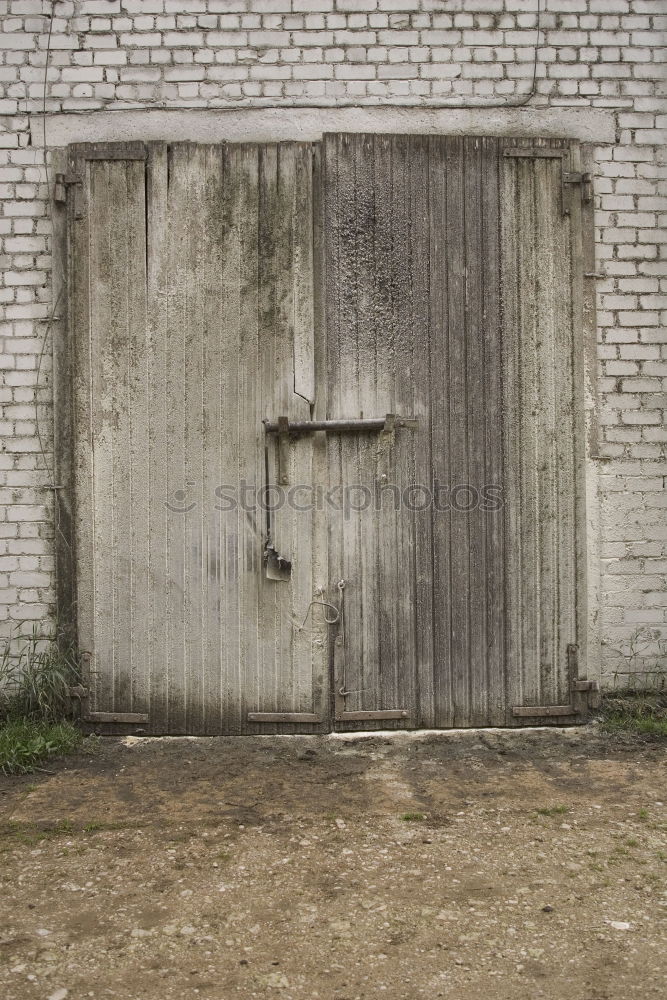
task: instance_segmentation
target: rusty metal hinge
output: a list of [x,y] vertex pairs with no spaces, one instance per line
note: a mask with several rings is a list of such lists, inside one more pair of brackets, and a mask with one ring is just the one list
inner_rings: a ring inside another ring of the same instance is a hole
[[567,185],[577,185],[581,188],[582,201],[587,204],[592,198],[592,174],[588,172],[579,172],[565,169],[566,158],[569,154],[569,150],[565,148],[539,147],[511,147],[503,150],[503,157],[511,158],[559,159],[561,164],[561,210],[563,216],[569,216],[571,212],[566,189]]
[[317,713],[301,712],[249,712],[247,716],[248,722],[263,723],[280,723],[297,724],[301,723],[312,724],[318,724],[322,722],[321,718]]
[[83,179],[79,175],[67,173],[56,173],[55,178],[53,196],[55,202],[60,203],[65,203],[67,199],[67,187],[77,185],[83,185]]
[[566,705],[548,705],[514,706],[512,709],[512,715],[516,717],[539,718],[543,717],[572,716],[579,714],[572,704]]
[[145,713],[119,712],[100,712],[92,711],[83,716],[82,721],[90,723],[96,722],[101,723],[135,724],[149,722],[149,715]]
[[562,168],[561,178],[563,215],[569,215],[570,211],[565,194],[565,185],[578,185],[581,190],[581,196],[584,203],[590,202],[592,198],[592,174],[588,172],[567,171]]
[[579,677],[579,644],[570,642],[567,647],[567,661],[568,681],[571,700],[570,704],[556,705],[515,706],[512,710],[513,716],[526,718],[586,716],[590,710],[599,706],[599,689],[596,681]]

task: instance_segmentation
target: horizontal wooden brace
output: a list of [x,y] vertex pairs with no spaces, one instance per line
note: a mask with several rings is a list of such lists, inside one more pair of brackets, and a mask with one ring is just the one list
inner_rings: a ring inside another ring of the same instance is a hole
[[128,161],[133,160],[139,160],[146,161],[148,157],[147,150],[142,142],[83,143],[72,144],[69,148],[70,155],[74,157],[80,157],[85,160]]
[[503,150],[503,157],[510,157],[539,158],[563,158],[570,150],[563,149],[524,147],[515,147]]
[[113,723],[126,724],[145,723],[149,721],[149,716],[147,713],[101,712],[88,712],[83,718],[83,722]]
[[306,723],[317,724],[322,722],[321,718],[318,714],[304,712],[300,713],[280,712],[250,712],[247,716],[248,721],[260,723]]
[[514,717],[542,717],[565,716],[570,716],[578,714],[576,709],[571,705],[538,705],[534,706],[513,706],[512,713]]

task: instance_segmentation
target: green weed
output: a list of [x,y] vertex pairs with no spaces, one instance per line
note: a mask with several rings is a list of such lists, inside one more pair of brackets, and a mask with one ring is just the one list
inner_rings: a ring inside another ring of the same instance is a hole
[[11,720],[0,726],[0,770],[5,774],[18,774],[31,772],[41,763],[51,758],[73,752],[82,743],[82,733],[69,722],[54,722],[25,718]]

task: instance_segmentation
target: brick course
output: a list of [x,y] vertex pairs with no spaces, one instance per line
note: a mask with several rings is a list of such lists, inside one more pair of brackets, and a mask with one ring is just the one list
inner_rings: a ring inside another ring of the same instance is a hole
[[[50,312],[50,233],[43,150],[30,145],[30,116],[42,110],[47,45],[50,49],[45,105],[51,112],[151,104],[156,107],[250,107],[299,104],[345,105],[518,104],[531,93],[538,28],[536,0],[529,11],[520,0],[203,0],[0,0],[0,255],[3,273],[0,289],[0,431],[3,443],[0,465],[0,630],[27,619],[48,623],[53,609],[53,501],[41,449],[50,461],[49,350],[41,352]],[[667,200],[659,150],[667,134],[659,61],[667,27],[663,0],[542,0],[533,108],[607,108],[616,118],[617,144],[596,150],[596,233],[598,285],[600,427],[601,569],[603,661],[607,679],[660,664],[661,645],[655,633],[641,637],[646,661],[633,653],[636,631],[667,629],[667,533],[666,502],[667,278],[664,261]]]

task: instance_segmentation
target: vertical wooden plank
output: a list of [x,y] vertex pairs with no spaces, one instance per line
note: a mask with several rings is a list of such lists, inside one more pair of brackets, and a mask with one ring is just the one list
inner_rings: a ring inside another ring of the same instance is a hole
[[149,708],[149,653],[152,636],[148,627],[150,608],[149,545],[150,529],[147,478],[149,447],[149,391],[147,327],[146,166],[145,161],[128,161],[125,166],[127,197],[127,252],[126,279],[128,286],[128,316],[127,349],[122,363],[126,371],[124,381],[127,387],[127,426],[125,442],[125,455],[119,454],[119,462],[125,461],[127,478],[126,507],[119,510],[119,522],[125,521],[129,563],[129,586],[127,590],[124,627],[129,629],[129,660],[121,667],[129,672],[130,696],[122,700],[132,712],[147,713]]
[[[410,386],[402,379],[399,397],[407,412],[408,400],[412,397],[411,411],[419,421],[418,430],[403,438],[403,449],[414,457],[413,482],[428,488],[433,496],[433,468],[432,441],[433,351],[431,267],[430,211],[431,207],[431,175],[438,165],[431,163],[431,145],[428,137],[416,136],[409,140],[410,153],[406,184],[407,212],[411,227],[410,277],[412,320],[412,377]],[[429,728],[435,725],[434,673],[435,660],[434,639],[433,549],[434,545],[433,519],[435,514],[433,502],[427,508],[414,513],[412,526],[413,538],[414,619],[415,691],[416,712],[412,724]]]
[[204,148],[202,203],[204,207],[204,216],[200,230],[201,259],[202,371],[202,599],[200,726],[201,733],[220,732],[222,721],[222,659],[220,655],[221,623],[222,560],[221,545],[221,513],[217,508],[216,490],[223,482],[219,443],[221,420],[221,370],[227,360],[221,353],[220,312],[223,228],[222,165],[222,147],[210,145]]
[[[89,164],[90,192],[88,212],[92,212],[90,240],[90,341],[91,442],[90,464],[92,477],[91,515],[93,522],[92,553],[93,557],[94,657],[94,671],[96,678],[96,706],[109,706],[112,711],[117,708],[115,700],[116,686],[114,632],[116,622],[114,556],[115,541],[113,444],[115,419],[113,398],[114,376],[114,350],[109,343],[119,341],[124,319],[123,303],[118,294],[124,286],[114,287],[113,261],[111,251],[111,224],[118,210],[123,208],[124,199],[120,190],[109,191],[111,163],[102,161]],[[115,181],[118,165],[113,163]]]
[[[327,378],[328,418],[360,416],[362,393],[359,368],[358,343],[358,327],[366,318],[357,282],[364,279],[360,257],[358,229],[372,227],[372,211],[368,202],[368,187],[360,199],[358,191],[357,162],[359,145],[364,138],[344,136],[325,136],[328,182],[326,227],[327,249]],[[341,499],[339,511],[332,512],[331,563],[330,580],[345,580],[344,601],[344,674],[335,678],[335,686],[352,692],[346,700],[345,710],[360,710],[363,706],[362,696],[366,687],[377,695],[376,679],[367,674],[367,669],[377,669],[377,655],[369,662],[376,639],[376,632],[364,618],[365,599],[368,595],[368,567],[363,560],[363,542],[368,553],[373,537],[363,538],[359,517],[345,515]],[[367,451],[367,445],[358,443],[355,435],[328,435],[330,484],[341,488],[360,482],[360,448]]]
[[[223,168],[222,197],[222,268],[220,280],[220,386],[219,465],[222,472],[221,485],[227,487],[218,498],[221,510],[221,556],[222,622],[220,632],[220,657],[223,671],[222,702],[223,731],[234,734],[242,731],[245,719],[244,675],[247,661],[255,661],[257,619],[253,567],[257,562],[256,551],[261,549],[259,514],[241,509],[238,488],[240,479],[250,473],[250,486],[257,487],[255,409],[252,393],[257,379],[257,285],[256,262],[257,218],[257,151],[250,147],[225,145],[222,150]],[[243,448],[249,448],[250,469],[246,470]],[[228,496],[232,499],[231,506],[222,499]]]
[[[579,397],[579,418],[583,411],[581,404],[581,372],[575,369],[578,346],[575,342],[575,315],[575,291],[580,285],[573,272],[573,226],[581,221],[575,208],[575,218],[559,213],[558,190],[552,190],[553,216],[559,221],[552,227],[551,240],[554,250],[552,286],[554,290],[553,315],[553,418],[547,429],[546,442],[553,442],[554,477],[551,486],[554,498],[554,519],[551,543],[553,558],[551,573],[554,582],[551,696],[555,703],[567,704],[571,699],[567,648],[569,643],[577,643],[577,600],[579,560],[583,554],[578,551],[578,520],[577,502],[582,488],[581,479],[577,480],[576,456],[583,440],[583,429],[575,413],[575,396]],[[570,206],[580,204],[580,190],[575,186],[570,193]]]
[[[391,375],[392,387],[389,411],[411,416],[416,413],[416,356],[428,353],[428,333],[418,325],[414,282],[416,270],[428,271],[423,247],[415,242],[415,218],[424,212],[418,195],[414,200],[412,192],[427,163],[422,151],[409,136],[396,136],[391,138],[391,228],[378,233],[378,247],[386,240],[390,250],[388,269],[391,287],[391,337],[389,341],[381,327],[377,328],[378,384],[382,379],[383,368]],[[392,620],[391,645],[387,642],[387,655],[392,657],[393,663],[383,665],[382,682],[386,709],[401,708],[409,711],[410,725],[417,726],[417,630],[423,626],[417,621],[416,548],[417,513],[414,508],[419,505],[421,493],[414,488],[421,484],[416,478],[416,454],[423,440],[424,422],[415,430],[398,430],[394,436],[388,473],[389,481],[401,491],[401,507],[391,503],[381,513],[386,525],[380,541],[391,546],[386,559],[380,559],[380,593]],[[382,285],[382,271],[377,284]]]
[[[311,415],[311,402],[314,398],[314,342],[315,332],[313,286],[313,157],[310,143],[281,144],[281,150],[290,154],[288,158],[281,156],[281,185],[290,225],[290,268],[285,273],[288,304],[285,355],[289,360],[290,345],[301,344],[301,356],[292,349],[292,376],[288,398],[288,415],[291,420],[309,420]],[[288,612],[289,634],[290,654],[293,662],[292,685],[292,711],[314,712],[314,679],[322,673],[324,641],[326,630],[322,615],[309,615],[310,602],[317,597],[315,579],[316,563],[314,511],[298,509],[308,505],[308,488],[313,482],[314,441],[311,434],[294,441],[292,452],[292,489],[288,491],[284,514],[289,518],[290,548],[294,558],[289,590],[285,597]],[[307,372],[311,381],[310,394],[304,377]],[[306,628],[301,627],[307,615]]]
[[[573,351],[576,524],[575,554],[577,582],[576,636],[579,647],[579,670],[582,677],[595,678],[599,676],[600,663],[599,623],[597,613],[600,570],[598,555],[598,505],[594,476],[586,474],[590,460],[599,456],[599,411],[597,368],[596,280],[590,276],[595,273],[594,198],[573,198],[570,218],[572,249],[572,303]],[[582,146],[571,144],[572,169],[594,174],[594,148],[588,144]]]
[[448,215],[448,163],[446,139],[433,136],[429,141],[430,316],[431,358],[430,406],[431,410],[431,458],[434,504],[432,524],[433,551],[432,558],[434,674],[434,726],[453,726],[452,638],[452,616],[451,513],[447,500],[452,476],[450,461],[450,414],[449,371],[451,362],[449,340],[449,273],[447,264],[449,245],[447,237]]
[[167,641],[168,615],[167,595],[169,590],[167,540],[167,525],[170,515],[167,505],[170,499],[168,483],[168,465],[171,460],[171,450],[166,431],[168,407],[171,401],[167,391],[167,361],[170,341],[167,335],[167,300],[169,283],[168,252],[168,152],[166,143],[150,143],[148,152],[147,177],[147,311],[150,394],[148,447],[149,453],[148,477],[150,532],[148,561],[149,565],[150,639],[148,654],[150,727],[153,732],[166,732],[168,728],[167,683],[168,645]]
[[500,141],[494,138],[483,138],[482,142],[481,185],[482,237],[481,256],[483,295],[482,339],[484,391],[484,485],[495,490],[483,500],[483,528],[486,540],[485,597],[487,630],[486,641],[486,670],[481,673],[486,689],[487,714],[486,725],[503,725],[505,721],[505,680],[507,665],[505,659],[505,617],[506,613],[504,575],[505,550],[503,524],[502,494],[503,478],[502,332],[500,304],[500,189],[499,165]]
[[505,565],[506,614],[505,621],[505,650],[508,667],[506,679],[506,722],[513,725],[511,706],[523,704],[523,648],[521,640],[521,577],[522,573],[521,554],[522,534],[519,484],[521,443],[519,366],[520,362],[520,339],[517,334],[519,320],[521,276],[519,268],[520,227],[517,212],[519,200],[519,179],[517,166],[511,158],[505,157],[501,162],[501,277],[503,320],[502,344],[503,410],[503,463],[504,475],[503,518],[507,543]]
[[[365,249],[359,264],[366,276],[363,290],[364,313],[358,324],[360,370],[372,373],[373,384],[365,386],[360,408],[371,417],[396,412],[398,381],[404,377],[410,382],[409,371],[401,370],[401,361],[409,366],[407,343],[410,337],[407,268],[409,255],[403,199],[405,147],[399,136],[371,136],[358,150],[360,162],[369,161],[370,174],[358,169],[358,185],[368,189],[367,197],[372,200],[370,226],[360,229],[359,242]],[[364,618],[376,632],[375,642],[367,648],[369,664],[365,664],[364,697],[359,707],[372,710],[407,706],[400,699],[399,670],[406,679],[414,673],[414,651],[410,649],[411,630],[402,615],[400,592],[411,593],[411,560],[402,561],[402,524],[406,513],[391,502],[382,504],[380,511],[367,511],[358,516],[365,534],[372,536],[372,547],[366,556],[364,578],[370,582],[364,597]],[[360,479],[366,478],[369,489],[374,489],[381,475],[386,475],[390,486],[404,487],[400,440],[384,441],[382,436],[370,435],[364,439],[367,455],[360,470]],[[399,636],[406,627],[405,660],[399,659]],[[377,670],[372,669],[376,658]]]
[[[238,415],[232,418],[236,424],[238,440],[238,475],[257,488],[264,480],[261,428],[257,423],[262,414],[261,382],[259,328],[258,227],[261,209],[259,198],[259,152],[257,147],[245,144],[235,149],[232,161],[239,172],[240,201],[238,223],[239,253],[239,289],[238,348],[240,360],[235,398],[229,402]],[[238,680],[238,698],[239,726],[245,729],[247,712],[254,709],[259,700],[258,671],[262,653],[259,608],[262,567],[262,523],[259,512],[238,511],[238,539],[239,639],[240,670]]]
[[293,186],[291,193],[291,216],[293,247],[291,271],[293,302],[293,392],[308,403],[313,404],[316,397],[315,374],[314,278],[313,247],[313,151],[310,143],[294,144],[295,160]]
[[171,505],[167,514],[167,546],[165,627],[167,644],[167,656],[165,666],[168,712],[168,731],[175,734],[187,732],[186,707],[188,694],[187,649],[190,624],[190,600],[187,567],[189,520],[200,516],[195,491],[196,484],[188,480],[186,449],[186,382],[188,361],[186,343],[189,318],[188,305],[189,265],[188,255],[191,243],[188,237],[190,212],[188,167],[189,149],[187,144],[169,145],[168,158],[167,322],[164,335],[167,341],[167,355],[165,377],[165,390],[168,401],[166,427],[168,456],[167,469],[167,496]]
[[[314,366],[318,379],[312,412],[315,419],[326,419],[328,405],[326,372],[327,338],[325,307],[327,283],[327,260],[325,252],[325,189],[327,184],[326,167],[322,153],[322,144],[316,143],[313,149],[312,177],[313,251],[313,292]],[[316,598],[325,601],[334,599],[334,607],[338,607],[338,594],[330,589],[336,582],[329,579],[329,515],[318,497],[322,484],[328,483],[327,464],[327,435],[321,432],[313,434],[311,471],[315,509],[313,519],[313,592]],[[331,673],[333,628],[327,624],[324,614],[318,614],[314,620],[311,616],[311,637],[313,652],[313,709],[321,716],[325,730],[331,728],[333,687]],[[329,613],[326,617],[332,620],[333,612]],[[317,608],[317,612],[324,612],[325,608]]]
[[[535,308],[534,355],[531,388],[534,404],[534,455],[525,455],[524,462],[535,467],[535,514],[536,564],[526,583],[533,586],[538,641],[533,655],[537,658],[534,666],[539,678],[538,704],[558,704],[559,607],[558,578],[560,570],[557,540],[561,501],[558,495],[557,419],[561,408],[559,371],[564,357],[557,355],[557,342],[560,338],[559,328],[562,324],[561,302],[563,294],[569,302],[569,288],[562,289],[556,275],[561,266],[557,256],[563,253],[560,213],[560,161],[544,158],[533,161],[534,181],[533,234],[535,267],[534,284]],[[565,365],[571,356],[571,350],[566,350]]]
[[468,678],[466,725],[484,725],[488,716],[487,660],[487,547],[485,519],[477,501],[484,486],[486,458],[485,415],[487,403],[487,390],[484,365],[484,295],[482,193],[482,138],[474,137],[464,141],[465,285],[466,347],[465,358],[466,384],[466,435],[467,469],[466,487],[458,496],[461,517],[466,519],[468,532],[468,580],[469,648],[466,669]]
[[181,237],[184,254],[184,282],[182,303],[184,322],[182,331],[184,358],[183,381],[184,465],[185,481],[197,506],[184,517],[185,531],[184,560],[185,573],[184,592],[187,610],[185,645],[185,726],[188,733],[199,734],[203,733],[203,667],[206,624],[204,614],[207,571],[205,547],[209,516],[209,499],[204,492],[204,420],[211,401],[203,399],[206,295],[206,270],[209,263],[205,256],[210,209],[206,199],[207,146],[191,145],[184,151],[183,168],[183,182],[187,187],[187,225]]
[[[375,472],[376,436],[368,434],[351,434],[341,436],[342,484],[349,499],[349,513],[344,514],[345,547],[347,555],[344,577],[346,581],[346,661],[348,698],[345,707],[347,711],[383,708],[381,636],[392,628],[386,605],[379,591],[378,564],[388,546],[380,537],[379,518],[350,509],[360,504],[356,494],[371,486]],[[342,242],[341,251],[348,254],[348,268],[354,275],[343,320],[339,378],[342,384],[339,416],[360,417],[377,405],[389,373],[383,371],[378,382],[376,330],[376,265],[377,213],[388,194],[387,186],[374,185],[374,156],[376,145],[384,138],[361,134],[349,142],[352,197],[349,206],[355,217],[349,220],[348,239]],[[391,337],[393,329],[389,323],[384,335]]]
[[[469,482],[468,441],[468,412],[469,404],[467,359],[468,341],[465,276],[467,264],[465,239],[466,209],[464,180],[466,167],[463,140],[457,137],[446,138],[447,200],[447,258],[448,310],[449,380],[446,388],[449,400],[449,437],[448,442],[450,469],[449,486],[452,490]],[[470,527],[468,513],[456,508],[452,501],[451,521],[451,634],[453,725],[466,725],[469,709],[470,606]]]

